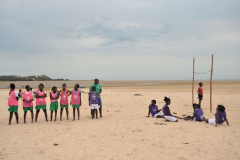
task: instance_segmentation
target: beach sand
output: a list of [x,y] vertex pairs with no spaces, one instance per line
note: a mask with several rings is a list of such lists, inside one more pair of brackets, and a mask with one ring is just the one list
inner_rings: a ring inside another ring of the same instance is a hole
[[[213,81],[213,113],[210,113],[209,81],[203,81],[204,96],[202,103],[205,118],[214,118],[214,113],[217,105],[222,103],[226,108],[227,116],[230,124],[229,126],[225,123],[216,127],[203,122],[199,122],[179,120],[179,122],[165,122],[164,118],[156,119],[150,117],[146,117],[148,112],[148,107],[152,99],[156,99],[159,109],[164,105],[163,99],[165,95],[171,98],[171,103],[170,108],[172,113],[175,111],[180,118],[183,114],[191,115],[193,111],[191,103],[192,101],[191,81],[100,81],[103,88],[102,96],[103,106],[103,118],[95,119],[90,119],[90,108],[88,105],[88,98],[87,94],[82,94],[81,119],[72,122],[72,106],[69,107],[69,114],[70,120],[66,121],[66,111],[63,112],[63,121],[59,121],[59,117],[60,110],[58,110],[58,117],[56,122],[45,122],[43,111],[40,112],[37,123],[30,123],[30,111],[27,115],[27,124],[23,124],[23,113],[21,100],[19,100],[19,112],[20,123],[16,124],[15,115],[13,118],[12,125],[8,125],[8,121],[9,115],[7,103],[9,89],[0,89],[0,152],[0,159],[72,159],[155,159],[178,160],[187,160],[194,159],[215,160],[219,159],[226,160],[235,160],[240,159],[240,119],[238,114],[240,113],[240,81]],[[82,86],[89,86],[93,81],[65,81],[71,90],[74,84],[78,83]],[[41,82],[13,82],[18,86],[29,84],[35,87]],[[62,82],[44,82],[44,84],[48,83],[46,88],[49,93],[49,87],[53,85],[61,86]],[[50,115],[50,103],[48,94],[47,101],[48,118]],[[10,82],[0,82],[0,87],[4,88],[10,84]],[[197,81],[195,84],[194,97],[197,103]],[[90,88],[84,88],[83,91],[87,92]],[[136,96],[133,94],[141,94],[141,96]],[[54,147],[54,143],[60,144]]]

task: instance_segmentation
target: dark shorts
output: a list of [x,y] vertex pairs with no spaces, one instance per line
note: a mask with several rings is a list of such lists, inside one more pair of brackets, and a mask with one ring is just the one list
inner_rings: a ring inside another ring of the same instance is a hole
[[199,94],[198,95],[199,100],[202,100],[203,99],[203,95]]
[[101,96],[99,99],[99,104],[100,108],[98,109],[102,109],[102,105]]

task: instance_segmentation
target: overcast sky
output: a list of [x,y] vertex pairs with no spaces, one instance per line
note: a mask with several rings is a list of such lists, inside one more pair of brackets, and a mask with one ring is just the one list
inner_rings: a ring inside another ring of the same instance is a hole
[[[183,80],[192,78],[192,58],[196,57],[196,71],[200,72],[209,71],[211,66],[211,54],[214,54],[214,79],[240,79],[240,1],[236,0],[227,1],[223,0],[170,0],[119,0],[56,0],[52,1],[46,0],[0,0],[0,75],[47,75],[53,78],[66,78],[74,80],[86,80],[96,78],[104,80]],[[209,79],[210,73],[203,75],[196,75],[196,79]]]

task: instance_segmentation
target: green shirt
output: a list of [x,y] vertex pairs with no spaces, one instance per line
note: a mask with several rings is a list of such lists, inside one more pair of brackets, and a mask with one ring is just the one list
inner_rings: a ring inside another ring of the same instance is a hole
[[[92,84],[90,87],[90,91],[92,91],[92,87],[95,86],[96,86],[96,92],[99,93],[100,93],[100,91],[102,88],[100,84],[94,85],[96,84]],[[100,94],[99,96],[98,94],[98,98],[101,98]]]

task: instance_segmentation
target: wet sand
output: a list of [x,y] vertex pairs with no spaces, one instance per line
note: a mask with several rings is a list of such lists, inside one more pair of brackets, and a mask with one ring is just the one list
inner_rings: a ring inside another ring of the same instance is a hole
[[[162,80],[142,81],[102,81],[100,80],[102,87],[127,88],[137,88],[141,89],[146,88],[146,89],[151,88],[161,89],[162,88],[169,89],[169,88],[173,89],[175,88],[188,89],[192,87],[192,81],[190,80]],[[17,88],[25,88],[22,86],[29,85],[34,88],[37,88],[40,83],[44,84],[45,87],[49,88],[53,86],[61,87],[63,83],[66,83],[68,87],[73,88],[74,84],[78,84],[82,87],[88,87],[94,82],[92,81],[83,81],[81,80],[77,81],[0,81],[0,89],[7,89],[10,83],[14,83],[15,84]],[[240,80],[213,80],[213,84],[215,89],[223,88],[227,88],[228,89],[237,87],[240,83]],[[205,88],[209,88],[210,82],[209,80],[195,80],[195,88],[198,87],[198,82],[203,82]]]
[[[239,146],[240,148],[240,119],[237,118],[240,111],[240,80],[235,80],[231,81],[213,81],[213,112],[218,104],[223,104],[226,108],[227,115],[230,125],[224,124],[217,127],[202,122],[186,121],[181,120],[178,122],[167,122],[163,119],[155,119],[151,117],[147,118],[148,106],[152,99],[156,99],[157,103],[160,109],[164,104],[163,99],[165,95],[171,98],[171,112],[176,112],[178,116],[185,114],[189,115],[193,112],[191,104],[192,100],[191,81],[100,81],[103,88],[102,98],[103,104],[103,118],[95,119],[90,119],[90,108],[88,105],[88,98],[87,94],[82,94],[81,119],[72,122],[72,107],[69,105],[70,120],[66,121],[66,111],[63,112],[63,121],[59,121],[59,116],[60,110],[58,110],[58,117],[56,122],[45,122],[43,113],[41,110],[37,123],[30,123],[30,111],[27,115],[27,124],[23,124],[23,113],[21,100],[19,100],[19,112],[20,123],[16,125],[14,116],[11,125],[7,125],[9,116],[7,102],[9,89],[1,87],[8,86],[11,82],[0,82],[0,122],[0,139],[1,143],[0,148],[0,159],[171,159],[183,160],[198,159],[212,160],[221,159],[240,159]],[[202,103],[205,118],[215,118],[209,107],[209,81],[203,81],[204,96]],[[74,84],[78,83],[82,86],[86,86],[83,91],[88,92],[88,87],[93,81],[65,81],[71,90]],[[44,83],[48,92],[51,86],[55,85],[60,87],[63,82],[45,81]],[[40,82],[14,82],[18,87],[29,84],[35,88]],[[198,102],[197,93],[198,81],[195,82],[195,101]],[[50,107],[49,94],[47,100],[47,105],[48,117],[50,116],[49,105]],[[141,94],[141,96],[136,96],[133,94]],[[60,144],[54,147],[54,143]]]

